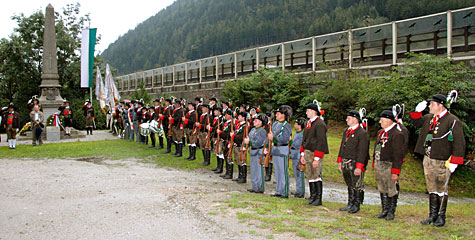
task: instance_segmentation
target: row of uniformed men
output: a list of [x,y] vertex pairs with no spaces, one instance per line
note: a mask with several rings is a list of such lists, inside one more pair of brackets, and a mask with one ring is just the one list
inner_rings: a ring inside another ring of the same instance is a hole
[[[217,168],[213,169],[216,173],[226,172],[221,177],[232,180],[234,164],[238,165],[239,175],[235,180],[239,183],[247,183],[247,153],[250,154],[251,179],[252,187],[249,191],[255,193],[263,193],[265,177],[269,180],[273,162],[275,171],[276,187],[275,197],[289,198],[289,158],[291,159],[296,183],[295,197],[303,198],[305,194],[305,177],[308,181],[310,192],[308,204],[317,206],[322,204],[322,173],[324,156],[329,153],[326,134],[327,130],[318,101],[308,105],[306,109],[307,120],[300,118],[294,124],[295,134],[292,138],[292,128],[288,121],[292,118],[292,107],[284,105],[275,110],[275,119],[270,118],[270,114],[258,114],[258,108],[251,108],[250,115],[242,105],[239,110],[231,111],[229,102],[222,103],[222,107],[217,107],[217,98],[212,98],[209,105],[203,104],[199,97],[185,105],[179,100],[166,99],[163,107],[159,98],[154,102],[154,106],[147,112],[142,103],[138,102],[138,112],[142,112],[142,122],[152,118],[160,121],[167,139],[167,149],[166,153],[170,153],[172,144],[176,146],[175,156],[181,157],[184,144],[187,140],[190,154],[187,160],[195,160],[197,146],[202,150],[204,160],[203,165],[209,165],[212,150],[217,156]],[[410,114],[414,125],[422,128],[416,147],[415,152],[424,155],[424,171],[429,194],[430,210],[429,218],[420,223],[443,226],[445,222],[448,195],[447,186],[450,173],[454,171],[458,164],[463,164],[465,145],[461,121],[447,110],[454,97],[437,94],[431,98],[420,103],[414,112]],[[403,110],[398,104],[393,107],[380,113],[380,128],[374,150],[372,165],[374,169],[378,189],[381,198],[382,212],[374,217],[394,220],[399,192],[399,175],[408,149],[409,133],[402,122]],[[348,126],[344,131],[337,160],[339,168],[348,187],[348,204],[340,210],[357,213],[364,198],[364,175],[369,159],[369,137],[364,125],[365,111],[348,111],[346,122]],[[430,102],[430,113],[422,117],[422,112]],[[129,122],[135,119],[129,108]],[[163,137],[159,136],[161,148],[163,148]],[[151,148],[155,146],[154,135]],[[142,142],[148,141],[142,138]]]

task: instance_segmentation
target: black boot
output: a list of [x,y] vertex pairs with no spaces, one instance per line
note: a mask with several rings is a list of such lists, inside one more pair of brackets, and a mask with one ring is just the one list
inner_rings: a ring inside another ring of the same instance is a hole
[[234,167],[233,169],[234,164],[232,163],[230,164],[228,164],[229,170],[227,170],[227,172],[225,176],[223,176],[223,179],[233,179],[233,175]]
[[240,183],[246,183],[247,181],[247,165],[242,165],[242,178],[236,182]]
[[223,177],[222,178],[226,176],[227,174],[228,176],[229,170],[229,163],[228,165],[227,161],[223,164],[225,164],[225,173],[221,175],[219,175],[219,177]]
[[177,151],[177,155],[176,153],[175,157],[182,157],[182,155],[183,143],[177,143],[176,145]]
[[175,151],[174,156],[177,156],[178,154],[178,149],[179,151],[178,147],[179,149],[178,145],[180,145],[176,142],[174,142],[175,147]]
[[313,201],[312,205],[314,206],[318,206],[322,205],[322,192],[323,188],[322,185],[322,181],[317,181],[316,183],[315,181],[316,189],[316,196],[315,201]]
[[218,170],[219,162],[219,158],[217,154],[216,156],[216,168],[211,169],[211,171],[215,172],[216,171]]
[[209,149],[205,149],[204,151],[203,149],[204,161],[202,164],[203,166],[207,166],[210,165],[210,153],[211,153]]
[[348,187],[348,202],[346,206],[339,209],[341,211],[346,211],[350,210],[350,209],[352,206],[354,199],[355,195],[354,194],[354,190],[352,188]]
[[242,177],[242,166],[238,165],[238,177],[234,179],[231,180],[235,181],[239,181]]
[[163,151],[164,154],[171,153],[171,149],[172,143],[171,137],[167,137],[167,149],[164,153]]
[[151,148],[155,148],[156,144],[156,138],[155,133],[154,135],[150,135],[151,143],[150,149]]
[[196,148],[197,150],[196,146],[192,146],[191,149],[191,153],[190,158],[189,160],[191,161],[196,159]]
[[218,164],[216,172],[215,170],[214,173],[219,174],[223,172],[224,159],[222,158],[218,158]]
[[434,223],[434,226],[439,227],[441,227],[445,225],[446,215],[446,211],[448,199],[448,195],[446,195],[438,201],[442,202],[440,204],[440,209],[438,213],[438,216]]
[[388,213],[385,218],[387,220],[393,220],[395,217],[395,213],[397,205],[398,194],[397,194],[394,196],[389,198],[389,209]]
[[316,186],[315,182],[309,182],[310,194],[309,200],[308,203],[310,205],[315,201],[316,197]]
[[360,190],[354,190],[353,193],[354,194],[353,203],[350,210],[349,209],[349,213],[355,213],[359,212],[360,208],[361,198],[364,191]]
[[389,211],[389,198],[387,194],[381,193],[380,194],[382,208],[382,212],[379,214],[374,216],[374,217],[379,218],[385,218],[387,215]]
[[159,147],[158,145],[157,149],[163,149],[164,148],[163,137],[160,136],[159,139]]
[[429,215],[428,219],[421,221],[421,224],[426,225],[432,224],[432,223],[436,221],[440,207],[440,197],[436,194],[432,193],[430,194],[429,195]]
[[266,171],[265,181],[268,182],[266,181],[271,181],[271,179],[273,164],[271,163],[269,163],[265,170],[266,170],[265,173]]
[[192,146],[190,145],[188,145],[189,149],[189,157],[188,157],[184,159],[190,160],[192,156]]
[[364,200],[364,190],[360,190],[361,192],[361,199],[360,204],[363,204]]

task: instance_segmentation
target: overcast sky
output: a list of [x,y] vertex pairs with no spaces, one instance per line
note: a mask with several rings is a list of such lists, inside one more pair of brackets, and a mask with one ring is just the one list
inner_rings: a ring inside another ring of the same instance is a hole
[[22,13],[28,16],[40,8],[44,13],[47,6],[50,2],[58,13],[61,9],[70,3],[81,3],[80,16],[90,13],[91,21],[91,28],[97,28],[97,33],[102,35],[100,44],[96,46],[96,55],[98,50],[102,52],[105,49],[121,35],[125,34],[129,29],[133,29],[140,23],[159,12],[162,9],[172,4],[175,0],[135,0],[131,1],[121,0],[73,0],[69,1],[61,0],[8,0],[2,2],[0,9],[0,38],[5,38],[9,36],[17,25],[11,18],[11,16]]

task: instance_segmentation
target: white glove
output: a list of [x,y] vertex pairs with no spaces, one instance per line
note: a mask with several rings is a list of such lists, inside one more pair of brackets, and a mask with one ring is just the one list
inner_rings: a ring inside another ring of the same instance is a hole
[[416,107],[415,111],[418,112],[422,112],[427,106],[427,101],[425,100],[421,102],[416,106]]
[[446,169],[447,167],[452,174],[458,166],[458,164],[456,164],[450,163],[450,159],[446,161],[445,163]]
[[450,163],[449,166],[450,164],[449,169],[449,171],[452,173],[455,171],[458,166],[458,164],[454,164]]

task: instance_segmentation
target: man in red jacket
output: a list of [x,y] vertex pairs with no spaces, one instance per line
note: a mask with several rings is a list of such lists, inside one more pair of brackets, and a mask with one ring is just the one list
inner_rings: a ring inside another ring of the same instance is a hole
[[15,108],[13,104],[11,102],[8,107],[8,111],[4,113],[3,120],[3,124],[6,130],[10,149],[16,149],[16,137],[17,131],[20,126],[20,122],[19,115],[16,111],[15,113]]

